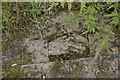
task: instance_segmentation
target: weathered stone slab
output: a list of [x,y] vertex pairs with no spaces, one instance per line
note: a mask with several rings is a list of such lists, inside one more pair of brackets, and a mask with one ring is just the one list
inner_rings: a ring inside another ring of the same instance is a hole
[[[46,78],[114,78],[118,77],[118,60],[120,57],[120,56],[116,56],[116,54],[113,55],[106,56],[102,57],[102,55],[97,62],[94,61],[92,57],[87,58],[83,58],[74,60],[62,61],[50,62],[44,63],[34,64],[28,65],[22,68],[23,72],[25,70],[27,74],[26,68],[30,68],[30,70],[34,70],[31,72],[37,74],[33,77],[40,78],[44,76]],[[30,73],[29,71],[30,75],[33,75]],[[29,75],[28,77],[30,77]]]
[[26,44],[28,52],[35,54],[35,58],[34,62],[36,63],[47,62],[49,61],[48,56],[48,48],[46,48],[46,46],[45,41],[41,40],[31,40],[31,41],[27,39],[25,40],[27,40],[27,44]]
[[66,44],[65,46],[65,43],[59,38],[49,43],[49,55],[53,55],[64,54],[67,48],[68,48]]

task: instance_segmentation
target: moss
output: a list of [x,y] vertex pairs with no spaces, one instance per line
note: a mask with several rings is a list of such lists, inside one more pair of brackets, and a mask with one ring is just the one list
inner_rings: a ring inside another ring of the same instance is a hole
[[66,61],[62,63],[57,61],[57,62],[54,63],[50,70],[50,77],[55,78],[59,78],[57,77],[64,76],[66,78],[77,78],[75,77],[79,78],[81,73],[82,67],[83,69],[83,64],[81,64],[77,65],[76,62],[75,62],[71,60],[70,61]]
[[62,63],[60,61],[56,61],[56,63],[55,61],[49,72],[50,76],[53,78],[57,77],[58,75],[57,74],[61,71]]
[[[7,60],[3,60],[2,69],[3,67],[2,71],[3,69],[3,75],[2,73],[3,77],[4,78],[15,78],[25,76],[22,74],[24,74],[21,70],[21,66],[27,64],[31,64],[32,63],[33,55],[25,51],[24,51],[20,53],[21,54],[14,57],[16,58],[8,58]],[[18,64],[15,66],[11,66],[14,64]]]

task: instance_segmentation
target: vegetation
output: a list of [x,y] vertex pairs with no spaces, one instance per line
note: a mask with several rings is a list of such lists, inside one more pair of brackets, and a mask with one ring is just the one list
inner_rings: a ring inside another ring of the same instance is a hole
[[[45,2],[24,2],[26,3],[18,2],[3,2],[2,5],[2,48],[3,52],[10,48],[10,47],[14,42],[22,40],[23,38],[32,33],[37,34],[39,39],[46,39],[45,30],[53,26],[50,22],[50,20],[58,15],[61,11],[65,11],[71,15],[69,15],[65,16],[63,20],[60,24],[55,21],[54,22],[60,30],[64,29],[63,30],[69,33],[71,32],[75,32],[76,35],[78,30],[78,34],[85,37],[87,40],[88,41],[86,45],[90,48],[90,46],[95,44],[98,41],[102,42],[100,43],[98,48],[95,49],[97,50],[90,51],[90,54],[95,54],[95,58],[97,58],[100,53],[104,50],[110,51],[111,47],[111,42],[115,41],[116,40],[120,40],[120,3],[118,2],[113,2],[115,3],[110,2],[106,2],[102,3],[98,2],[93,2],[89,3],[83,2],[65,2],[67,3],[61,2],[49,2],[51,3]],[[7,76],[6,74],[5,77],[16,77],[21,76],[18,68],[16,68],[16,70],[9,68],[8,64],[9,62],[10,61],[5,61],[4,63],[3,61],[3,66],[5,66],[8,70],[5,72],[9,72]],[[25,56],[24,60],[31,61]],[[20,59],[22,65],[23,64],[27,64],[27,62],[22,62]],[[56,38],[58,37],[53,37]],[[82,23],[81,21],[82,19]],[[7,63],[7,67],[6,65]]]

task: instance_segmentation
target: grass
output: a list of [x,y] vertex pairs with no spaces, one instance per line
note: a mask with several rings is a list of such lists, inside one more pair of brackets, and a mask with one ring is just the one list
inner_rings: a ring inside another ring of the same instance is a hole
[[[94,45],[96,41],[101,41],[101,43],[97,49],[94,49],[94,51],[90,51],[92,55],[93,54],[100,53],[96,50],[99,49],[101,51],[105,49],[107,49],[111,47],[111,44],[110,44],[114,38],[113,36],[116,36],[116,39],[120,38],[119,31],[120,33],[120,26],[119,22],[120,18],[119,11],[120,13],[119,7],[120,9],[119,3],[83,3],[73,3],[75,2],[69,3],[57,3],[59,2],[46,3],[42,2],[38,3],[32,2],[34,3],[28,2],[24,2],[26,3],[20,2],[3,2],[2,5],[2,50],[3,52],[10,48],[10,47],[14,42],[19,41],[20,41],[25,37],[32,33],[34,33],[38,35],[39,39],[45,39],[44,36],[44,31],[48,29],[50,27],[61,27],[59,28],[64,29],[64,32],[66,32],[72,29],[73,33],[74,31],[76,32],[82,36],[83,36],[88,40],[88,44],[87,44],[90,49],[91,45],[90,47],[91,42]],[[20,64],[15,67],[11,67],[14,61],[12,58],[7,59],[9,60],[3,61],[3,77],[18,77],[23,76],[21,71],[20,70],[20,65],[26,64],[30,64],[31,62],[31,55],[29,55],[29,53],[23,51],[22,53],[21,51],[21,55],[16,56],[17,63]],[[65,16],[63,22],[59,25],[57,26],[49,24],[50,19],[51,19],[58,15],[58,14],[63,11],[67,11],[67,12],[72,15]],[[81,22],[80,21],[81,17],[83,20],[82,26],[80,26]],[[81,31],[81,27],[84,32],[80,33],[79,32],[80,29]],[[89,39],[90,34],[91,35],[93,36],[92,39]],[[94,15],[98,14],[102,16],[102,17]],[[55,39],[58,38],[53,36],[54,40]],[[77,12],[79,14],[74,14]],[[59,66],[59,62],[57,67],[57,68]],[[57,70],[56,67],[55,70]],[[47,37],[46,40],[48,39]]]
[[3,50],[2,48],[3,51],[9,48],[12,42],[13,43],[15,41],[17,41],[21,39],[28,34],[28,32],[32,31],[33,26],[29,26],[32,24],[29,20],[25,15],[26,15],[26,11],[27,5],[29,3],[17,3],[3,2],[2,5],[2,22],[3,28],[2,26],[3,30],[2,28],[3,35],[2,36],[3,41],[2,39]]
[[[26,3],[19,2],[13,3],[7,2],[3,2],[2,7],[2,15],[3,33],[2,37],[3,45],[3,51],[7,49],[11,44],[13,42],[16,40],[20,40],[21,39],[25,36],[30,32],[31,32],[33,28],[37,28],[36,34],[37,32],[41,39],[42,38],[44,33],[43,32],[48,26],[49,19],[54,16],[65,8],[65,10],[68,4],[68,12],[73,13],[69,16],[66,16],[64,19],[63,23],[60,25],[65,27],[64,28],[68,27],[69,28],[75,28],[79,29],[79,17],[81,17],[85,20],[84,27],[86,27],[87,30],[85,32],[93,33],[97,32],[100,33],[96,30],[107,32],[107,29],[110,30],[106,25],[105,22],[111,20],[113,20],[109,23],[113,24],[118,25],[118,20],[119,22],[118,16],[119,18],[118,9],[119,11],[118,6],[119,6],[118,3],[106,3],[107,7],[103,4],[101,3],[93,3],[87,4],[89,3],[83,4],[81,4],[80,8],[77,8],[81,10],[81,8],[82,8],[82,11],[78,12],[78,14],[73,14],[75,5],[76,6],[78,6],[78,4],[76,3],[69,4],[65,3],[64,5],[56,2],[57,3],[30,3],[24,2]],[[103,14],[103,15],[106,14],[113,18],[108,19],[110,18],[104,19],[100,24],[102,25],[96,25],[98,22],[99,17],[92,17],[96,14],[99,14],[99,12]],[[108,10],[112,8],[114,9],[113,12],[112,12]],[[104,9],[103,8],[105,8],[106,11],[105,12]],[[102,35],[101,32],[100,34]],[[102,9],[103,11],[101,11]],[[109,15],[108,13],[109,11]],[[88,17],[89,15],[89,19]],[[95,35],[94,33],[93,35]],[[99,28],[100,27],[102,28]]]

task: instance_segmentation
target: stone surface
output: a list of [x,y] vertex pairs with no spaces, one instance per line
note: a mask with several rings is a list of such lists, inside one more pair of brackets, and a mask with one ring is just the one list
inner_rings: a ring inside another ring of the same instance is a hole
[[[86,38],[80,35],[69,34],[73,31],[72,30],[71,26],[67,28],[71,28],[71,29],[67,30],[63,30],[64,33],[65,31],[67,35],[64,35],[59,37],[50,36],[50,35],[55,33],[56,34],[57,34],[56,25],[55,27],[51,27],[45,32],[45,36],[49,36],[49,38],[56,38],[57,39],[50,39],[50,43],[45,40],[36,39],[36,37],[35,35],[31,36],[27,36],[29,37],[23,39],[22,44],[13,44],[9,50],[5,51],[5,53],[6,54],[2,55],[4,61],[7,57],[15,58],[14,57],[22,51],[23,46],[26,47],[26,50],[34,55],[34,58],[31,60],[34,61],[30,64],[28,64],[20,65],[20,71],[22,71],[23,75],[22,77],[27,78],[44,78],[42,77],[49,78],[62,78],[60,77],[67,78],[94,78],[99,77],[97,78],[105,77],[109,78],[109,77],[113,78],[118,76],[118,67],[119,63],[118,61],[120,58],[120,54],[118,54],[119,49],[117,50],[115,50],[113,49],[114,52],[109,55],[105,56],[99,56],[99,57],[96,62],[95,60],[94,62],[93,57],[82,58],[71,60],[73,59],[67,60],[56,61],[50,62],[49,57],[49,55],[54,55],[67,54],[71,53],[73,54],[75,53],[84,54],[85,52],[88,41]],[[66,16],[70,17],[68,13],[64,12],[52,19],[52,24],[54,25],[59,24],[63,22],[65,17]],[[90,37],[90,45],[89,47],[91,51],[89,52],[94,53],[96,50],[96,46],[99,50],[99,46],[100,42],[98,43],[97,41],[93,46],[92,36],[91,38],[92,34]],[[120,43],[119,41],[117,44]],[[45,38],[48,39],[48,38],[48,37]],[[61,57],[56,57],[59,58]],[[82,23],[81,25],[83,25]],[[68,31],[68,35],[67,33]],[[119,46],[118,44],[117,46]],[[73,55],[72,57],[74,57]]]
[[[35,54],[35,58],[34,62],[36,63],[47,62],[49,61],[48,56],[48,48],[44,48],[46,47],[45,41],[39,40],[35,40],[31,41],[27,39],[25,39],[28,43],[24,46],[28,46],[27,47],[28,52]],[[25,43],[26,43],[26,42],[25,41]]]
[[[85,48],[82,44],[78,44],[73,42],[69,40],[67,41],[62,38],[59,38],[54,40],[50,42],[49,41],[49,46],[45,47],[46,45],[45,41],[43,40],[29,40],[27,44],[27,50],[32,53],[35,54],[35,59],[33,61],[34,64],[27,65],[22,69],[24,72],[24,69],[29,68],[30,68],[31,72],[27,71],[25,69],[25,73],[33,73],[35,74],[34,77],[39,78],[43,77],[52,78],[59,78],[63,77],[68,78],[93,78],[100,77],[98,78],[104,77],[102,78],[106,77],[109,78],[109,77],[113,78],[118,76],[118,60],[120,57],[120,55],[117,53],[106,56],[100,56],[98,60],[99,61],[95,61],[94,62],[93,57],[84,58],[76,59],[77,60],[60,61],[49,62],[48,54],[49,55],[54,55],[65,54],[67,50],[68,48],[69,50],[69,46],[72,46],[76,48],[71,50],[78,52],[80,51],[77,49],[85,50]],[[29,76],[33,74],[30,74],[25,77],[31,77]]]

